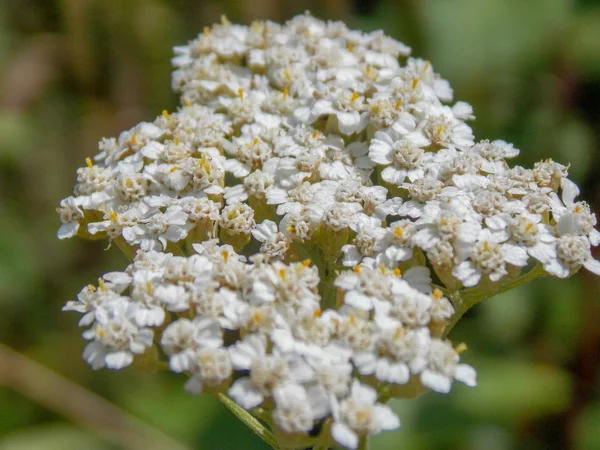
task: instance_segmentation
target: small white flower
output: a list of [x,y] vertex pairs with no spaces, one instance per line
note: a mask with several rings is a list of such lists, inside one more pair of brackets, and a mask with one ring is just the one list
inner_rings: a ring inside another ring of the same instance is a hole
[[460,381],[471,387],[476,386],[476,374],[474,369],[470,365],[459,363],[459,353],[444,341],[433,339],[429,348],[428,362],[427,366],[419,376],[423,385],[437,392],[444,393],[450,392],[452,382],[456,380]]
[[65,199],[61,200],[59,209],[57,207],[57,212],[59,215],[62,223],[58,231],[57,235],[59,239],[64,239],[76,235],[79,229],[79,220],[83,218],[84,216],[82,209],[78,206],[77,201],[74,197],[68,197]]
[[333,398],[333,416],[334,420],[331,430],[331,435],[337,443],[349,449],[357,449],[360,439],[370,435],[377,434],[382,431],[394,429],[400,427],[400,422],[389,406],[377,403],[377,392],[372,387],[360,384],[356,379],[352,385],[351,393],[349,397],[339,402]]
[[276,354],[267,354],[265,335],[260,334],[254,334],[248,336],[230,349],[231,361],[234,369],[249,370],[251,375],[237,380],[228,391],[230,396],[245,409],[251,409],[261,404],[266,396],[272,395],[274,389],[281,385],[291,382],[299,383],[308,381],[312,376],[312,371],[306,363],[298,359],[293,359]]
[[274,390],[273,397],[275,404],[275,408],[272,413],[275,424],[283,431],[287,433],[307,433],[313,428],[315,421],[325,416],[328,411],[328,399],[326,395],[321,395],[315,390],[308,390],[296,384],[289,383],[278,387]]
[[499,280],[508,273],[506,269],[506,257],[511,257],[510,250],[507,256],[503,251],[503,248],[495,236],[491,234],[489,230],[483,229],[477,236],[475,242],[469,242],[459,241],[457,250],[458,254],[459,262],[452,271],[453,275],[462,282],[465,287],[471,287],[477,285],[483,275],[487,275],[491,281],[495,282]]
[[92,328],[83,333],[84,338],[94,340],[84,350],[84,359],[95,369],[106,367],[110,369],[119,369],[129,366],[133,361],[134,355],[143,353],[148,347],[152,345],[153,333],[151,329],[138,327],[134,321],[137,306],[122,297],[113,301],[99,305],[95,312],[95,322]]

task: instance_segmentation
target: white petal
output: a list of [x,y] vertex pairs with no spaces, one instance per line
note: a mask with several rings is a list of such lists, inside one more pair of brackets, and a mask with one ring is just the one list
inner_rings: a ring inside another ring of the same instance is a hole
[[277,233],[277,225],[272,220],[266,220],[256,226],[251,232],[254,238],[260,242],[264,242],[271,237]]
[[347,244],[342,247],[342,251],[344,254],[343,261],[343,265],[348,267],[352,267],[359,264],[361,261],[363,256],[358,250],[356,246]]
[[256,407],[262,403],[264,399],[263,395],[257,390],[252,385],[249,377],[244,377],[237,380],[230,388],[228,392],[229,395],[234,401],[247,410]]
[[421,373],[420,378],[423,385],[437,392],[442,393],[449,393],[451,389],[451,379],[446,376],[430,370],[426,370]]
[[428,250],[432,248],[440,239],[439,237],[432,227],[427,226],[416,233],[412,238],[412,243],[417,246],[424,250]]
[[129,352],[122,351],[120,352],[110,353],[105,356],[106,363],[106,367],[110,369],[120,369],[128,366],[132,363],[133,359],[133,355]]
[[546,272],[557,277],[561,278],[565,278],[569,276],[570,272],[568,268],[563,265],[559,263],[557,259],[553,259],[548,263],[543,265]]
[[370,311],[373,307],[370,297],[364,295],[358,292],[353,290],[354,291],[347,292],[344,298],[344,303],[349,306],[355,307],[364,311]]
[[354,450],[358,447],[359,439],[357,434],[350,428],[346,425],[339,422],[335,422],[331,428],[331,434],[333,439],[339,444],[346,448]]
[[579,234],[581,231],[581,223],[576,214],[574,213],[568,213],[561,216],[556,226],[557,231],[560,236],[571,234]]
[[455,375],[455,379],[462,382],[470,387],[474,387],[477,385],[476,374],[477,376],[475,369],[469,365],[465,364],[458,364],[456,368]]
[[594,229],[593,228],[588,237],[591,245],[593,246],[597,246],[600,245],[600,231]]
[[57,233],[57,235],[58,239],[62,239],[69,238],[77,234],[77,232],[79,228],[79,224],[76,220],[75,222],[71,222],[62,224],[61,225]]
[[376,356],[371,352],[363,352],[356,354],[352,357],[352,361],[353,361],[358,370],[361,375],[370,375],[374,373],[376,369],[377,361]]
[[510,243],[507,243],[502,246],[502,251],[505,261],[509,263],[518,267],[522,267],[526,266],[528,261],[529,257],[527,250],[519,245]]
[[338,127],[341,133],[347,135],[354,133],[357,129],[360,122],[360,114],[355,111],[350,112],[338,112],[337,115],[338,123]]
[[406,171],[402,170],[399,170],[392,166],[386,168],[381,172],[381,176],[383,180],[394,185],[399,185],[405,180],[406,176]]
[[353,398],[360,399],[360,401],[372,404],[375,404],[377,399],[377,391],[372,387],[368,385],[361,384],[356,378],[353,382],[351,390],[351,395]]
[[374,162],[378,164],[386,165],[391,163],[393,159],[391,146],[386,142],[375,138],[371,142],[369,149],[369,158]]
[[452,271],[452,275],[461,281],[465,287],[471,287],[477,285],[481,278],[481,275],[470,261],[464,261],[455,267]]
[[535,246],[528,249],[528,253],[534,258],[539,261],[545,264],[550,262],[552,259],[556,258],[556,252],[553,246],[544,243],[540,243]]
[[593,273],[597,275],[600,275],[600,261],[599,261],[595,259],[591,258],[584,262],[583,266],[588,270]]
[[383,430],[391,430],[400,427],[400,421],[398,417],[392,410],[389,406],[379,404],[375,406],[375,411],[376,421]]
[[562,199],[565,205],[569,206],[573,204],[575,199],[580,193],[578,186],[573,182],[567,178],[563,178],[561,182],[562,192]]

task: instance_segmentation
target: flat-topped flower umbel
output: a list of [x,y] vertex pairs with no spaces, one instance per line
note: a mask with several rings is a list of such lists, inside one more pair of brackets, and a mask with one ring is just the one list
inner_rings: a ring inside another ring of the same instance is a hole
[[567,167],[547,159],[528,169],[506,163],[520,152],[504,141],[476,141],[467,122],[475,117],[469,104],[452,101],[451,85],[434,72],[431,62],[410,57],[410,48],[379,32],[365,33],[348,29],[342,22],[324,22],[307,14],[295,17],[284,25],[261,21],[242,27],[224,19],[175,52],[172,88],[181,94],[182,107],[99,143],[99,151],[78,172],[74,195],[63,200],[57,209],[62,223],[57,237],[105,238],[128,256],[132,263],[121,272],[104,273],[97,284],[86,287],[64,309],[80,312],[88,343],[83,357],[95,368],[121,369],[138,359],[187,375],[186,391],[216,395],[272,446],[277,440],[287,448],[325,447],[365,448],[367,436],[400,426],[400,421],[385,402],[392,397],[412,397],[429,389],[448,394],[455,380],[475,387],[477,378],[473,367],[459,361],[465,345],[452,346],[446,336],[463,313],[478,301],[544,274],[565,278],[583,267],[600,275],[600,263],[592,257],[591,247],[600,244],[595,217],[586,203],[575,200],[580,191],[567,177]]

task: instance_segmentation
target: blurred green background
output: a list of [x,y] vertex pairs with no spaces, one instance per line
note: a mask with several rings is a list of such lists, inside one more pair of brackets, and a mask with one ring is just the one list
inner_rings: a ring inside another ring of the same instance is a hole
[[[183,378],[166,374],[147,374],[131,369],[119,372],[92,371],[80,358],[83,345],[75,314],[60,313],[63,303],[104,272],[124,267],[126,261],[116,250],[104,251],[104,243],[56,240],[59,221],[54,210],[60,199],[71,194],[76,168],[95,152],[97,141],[177,107],[177,97],[169,91],[171,46],[186,42],[225,13],[231,21],[247,23],[256,18],[282,21],[309,8],[318,17],[345,20],[351,27],[366,30],[380,29],[413,47],[414,54],[431,60],[435,69],[455,88],[455,98],[472,103],[478,117],[474,125],[476,137],[512,141],[522,152],[517,164],[529,165],[548,156],[562,163],[572,162],[571,175],[598,214],[600,202],[600,2],[593,0],[309,0],[111,0],[3,0],[0,9],[0,450],[75,449],[266,449],[265,445],[242,426],[212,397],[190,397],[182,391]],[[600,449],[600,282],[584,271],[566,281],[544,279],[478,305],[459,325],[451,338],[469,344],[464,359],[478,369],[480,386],[473,390],[458,384],[449,396],[428,394],[415,401],[393,402],[403,424],[402,429],[378,436],[371,447],[376,450],[407,449],[411,450]]]

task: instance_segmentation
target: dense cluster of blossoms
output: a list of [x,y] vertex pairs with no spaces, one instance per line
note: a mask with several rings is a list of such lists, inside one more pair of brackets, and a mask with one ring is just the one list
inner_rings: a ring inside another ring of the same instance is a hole
[[528,169],[506,163],[520,152],[505,141],[475,141],[467,121],[474,118],[470,104],[452,101],[452,90],[427,61],[409,57],[410,48],[380,32],[364,33],[348,29],[342,22],[324,22],[303,14],[284,24],[258,21],[247,27],[223,22],[207,29],[188,45],[176,48],[172,87],[181,94],[182,107],[99,143],[100,151],[78,171],[74,195],[61,201],[59,237],[106,238],[133,260],[124,271],[105,274],[64,307],[83,314],[84,338],[89,340],[83,356],[94,368],[120,369],[131,364],[137,355],[164,355],[171,371],[189,376],[185,388],[191,392],[226,393],[243,408],[264,414],[278,437],[307,445],[300,437],[324,435],[325,442],[354,449],[366,436],[399,426],[398,418],[384,402],[391,397],[411,397],[426,389],[448,394],[455,379],[473,387],[477,377],[472,367],[459,361],[464,344],[455,347],[445,338],[459,311],[462,293],[493,291],[535,271],[563,278],[583,267],[600,275],[600,263],[592,257],[591,247],[600,244],[596,221],[587,204],[576,200],[579,188],[567,178],[567,167],[547,159]]

